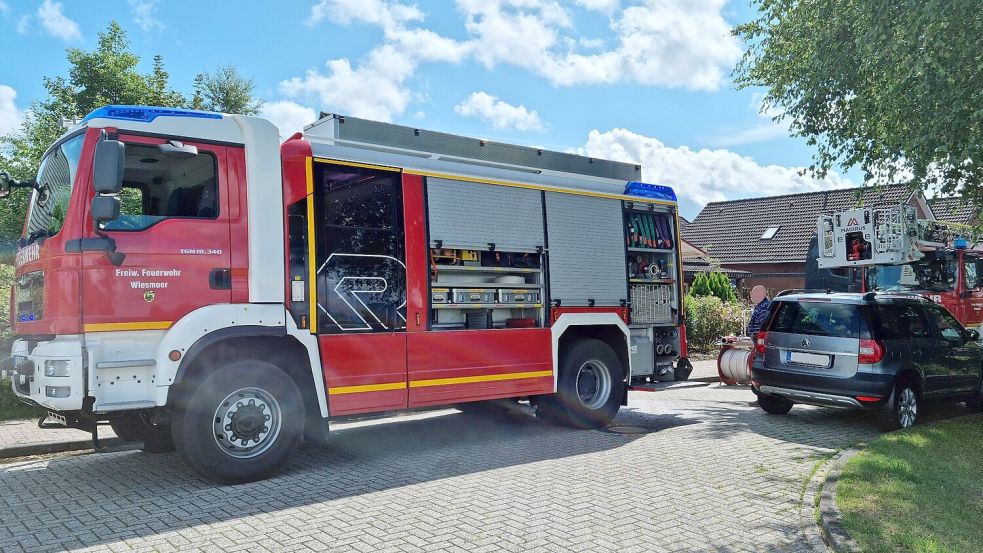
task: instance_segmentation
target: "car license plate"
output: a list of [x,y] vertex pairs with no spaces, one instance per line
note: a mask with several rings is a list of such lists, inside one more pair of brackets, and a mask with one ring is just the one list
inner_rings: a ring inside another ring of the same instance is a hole
[[828,367],[830,364],[830,355],[815,354],[788,350],[786,352],[786,362],[790,363],[813,366],[820,367]]

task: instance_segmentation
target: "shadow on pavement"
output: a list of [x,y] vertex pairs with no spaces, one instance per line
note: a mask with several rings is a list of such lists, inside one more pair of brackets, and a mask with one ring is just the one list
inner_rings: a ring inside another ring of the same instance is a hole
[[[18,545],[28,548],[59,549],[99,545],[349,497],[481,472],[612,450],[634,441],[645,433],[606,431],[581,431],[550,426],[530,417],[487,417],[451,411],[421,420],[402,420],[364,427],[347,428],[333,433],[329,447],[301,444],[288,470],[268,480],[235,486],[220,486],[199,477],[174,454],[152,455],[136,452],[93,454],[18,464],[0,469],[0,508],[5,514],[0,519],[0,551]],[[687,423],[675,415],[662,415],[648,427],[655,430]],[[24,536],[37,536],[38,542],[23,543]]]

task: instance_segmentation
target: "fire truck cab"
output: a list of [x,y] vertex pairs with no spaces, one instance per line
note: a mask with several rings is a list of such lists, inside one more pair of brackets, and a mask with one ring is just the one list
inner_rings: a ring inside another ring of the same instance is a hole
[[49,410],[49,417],[96,434],[99,423],[108,421],[120,437],[143,441],[146,451],[178,450],[197,471],[222,482],[240,482],[266,477],[284,464],[301,437],[322,440],[330,419],[404,409],[492,400],[578,428],[605,426],[626,402],[628,387],[667,374],[688,377],[675,193],[668,187],[642,183],[639,166],[328,114],[281,144],[274,125],[256,117],[138,106],[107,106],[93,112],[49,149],[33,182],[30,205],[18,251],[11,318],[17,339],[2,368],[20,399]]

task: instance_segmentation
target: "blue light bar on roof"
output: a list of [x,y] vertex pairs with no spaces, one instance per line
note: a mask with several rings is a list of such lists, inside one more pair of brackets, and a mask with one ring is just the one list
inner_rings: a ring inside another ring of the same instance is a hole
[[185,117],[211,119],[221,119],[222,115],[218,113],[193,110],[145,106],[109,105],[94,110],[85,117],[82,122],[97,118],[101,118],[145,122],[151,122],[158,117]]
[[676,202],[677,198],[673,189],[667,186],[632,181],[627,183],[624,194],[639,197],[659,200]]

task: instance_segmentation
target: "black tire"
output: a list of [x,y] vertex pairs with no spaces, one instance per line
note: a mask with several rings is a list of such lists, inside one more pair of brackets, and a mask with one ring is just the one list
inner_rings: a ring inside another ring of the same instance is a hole
[[302,396],[293,380],[277,366],[261,361],[238,361],[224,365],[192,388],[190,397],[175,410],[172,431],[175,445],[189,465],[207,478],[223,483],[240,483],[263,479],[283,468],[301,440],[305,421],[305,413]]
[[142,442],[142,450],[147,453],[167,453],[175,450],[170,427],[150,425],[139,413],[128,413],[110,419],[110,425],[116,435],[125,442]]
[[558,389],[556,394],[541,397],[538,403],[541,414],[549,421],[581,429],[596,429],[606,426],[617,414],[625,393],[624,368],[615,352],[604,342],[591,339],[578,342],[560,355]]
[[879,418],[878,425],[881,430],[888,431],[913,427],[917,422],[917,418],[920,407],[920,397],[916,388],[910,382],[904,381],[897,384],[892,404]]
[[757,397],[758,406],[767,413],[775,415],[785,415],[790,411],[794,404],[790,401],[781,397],[762,394],[759,393]]

